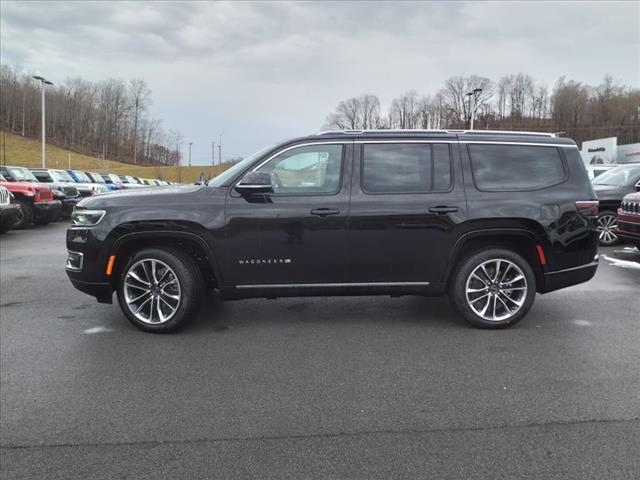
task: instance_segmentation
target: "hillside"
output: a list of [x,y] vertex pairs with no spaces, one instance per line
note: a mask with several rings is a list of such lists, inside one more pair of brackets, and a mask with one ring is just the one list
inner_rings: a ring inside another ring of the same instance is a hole
[[[195,166],[191,167],[143,167],[99,158],[76,153],[71,151],[71,168],[86,171],[123,174],[149,178],[156,178],[185,183],[194,183],[203,172],[206,176],[219,173],[228,167]],[[31,167],[41,167],[41,142],[8,133],[3,132],[0,136],[0,163],[4,164]],[[47,167],[52,168],[69,169],[69,155],[67,150],[48,144],[46,149]]]

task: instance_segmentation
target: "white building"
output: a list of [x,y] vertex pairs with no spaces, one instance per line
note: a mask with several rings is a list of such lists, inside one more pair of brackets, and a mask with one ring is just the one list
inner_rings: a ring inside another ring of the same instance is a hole
[[640,143],[623,145],[617,145],[617,137],[610,137],[606,138],[598,139],[583,142],[581,153],[583,160],[586,165],[601,165],[616,164],[635,163],[640,162]]

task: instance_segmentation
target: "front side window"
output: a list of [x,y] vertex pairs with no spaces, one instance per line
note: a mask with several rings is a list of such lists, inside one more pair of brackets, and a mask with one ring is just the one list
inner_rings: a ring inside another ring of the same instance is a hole
[[425,193],[450,190],[452,180],[449,144],[428,144],[367,144],[363,146],[362,167],[362,187],[364,192],[373,194],[396,193]]
[[271,174],[274,193],[279,194],[334,194],[339,191],[343,156],[343,145],[313,145],[298,147],[281,153],[256,170]]
[[566,175],[562,159],[557,148],[552,146],[540,146],[485,144],[472,144],[468,147],[471,160],[472,173],[477,189],[485,191],[502,191],[535,190],[555,185],[563,181]]

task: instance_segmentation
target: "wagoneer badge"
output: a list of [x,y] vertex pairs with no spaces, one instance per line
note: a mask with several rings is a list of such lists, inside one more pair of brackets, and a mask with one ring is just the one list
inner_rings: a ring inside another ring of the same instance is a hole
[[257,265],[264,264],[288,264],[292,263],[292,260],[288,258],[276,258],[272,259],[242,259],[238,260],[239,265],[253,264]]

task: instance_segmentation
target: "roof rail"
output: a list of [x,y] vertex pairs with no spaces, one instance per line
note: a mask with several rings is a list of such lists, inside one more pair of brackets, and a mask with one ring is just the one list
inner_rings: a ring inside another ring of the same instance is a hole
[[420,133],[443,134],[462,134],[485,135],[503,135],[526,136],[556,137],[556,134],[544,132],[518,131],[488,130],[475,130],[453,129],[362,129],[360,130],[338,130],[322,131],[317,134],[320,135],[344,134],[383,133]]

